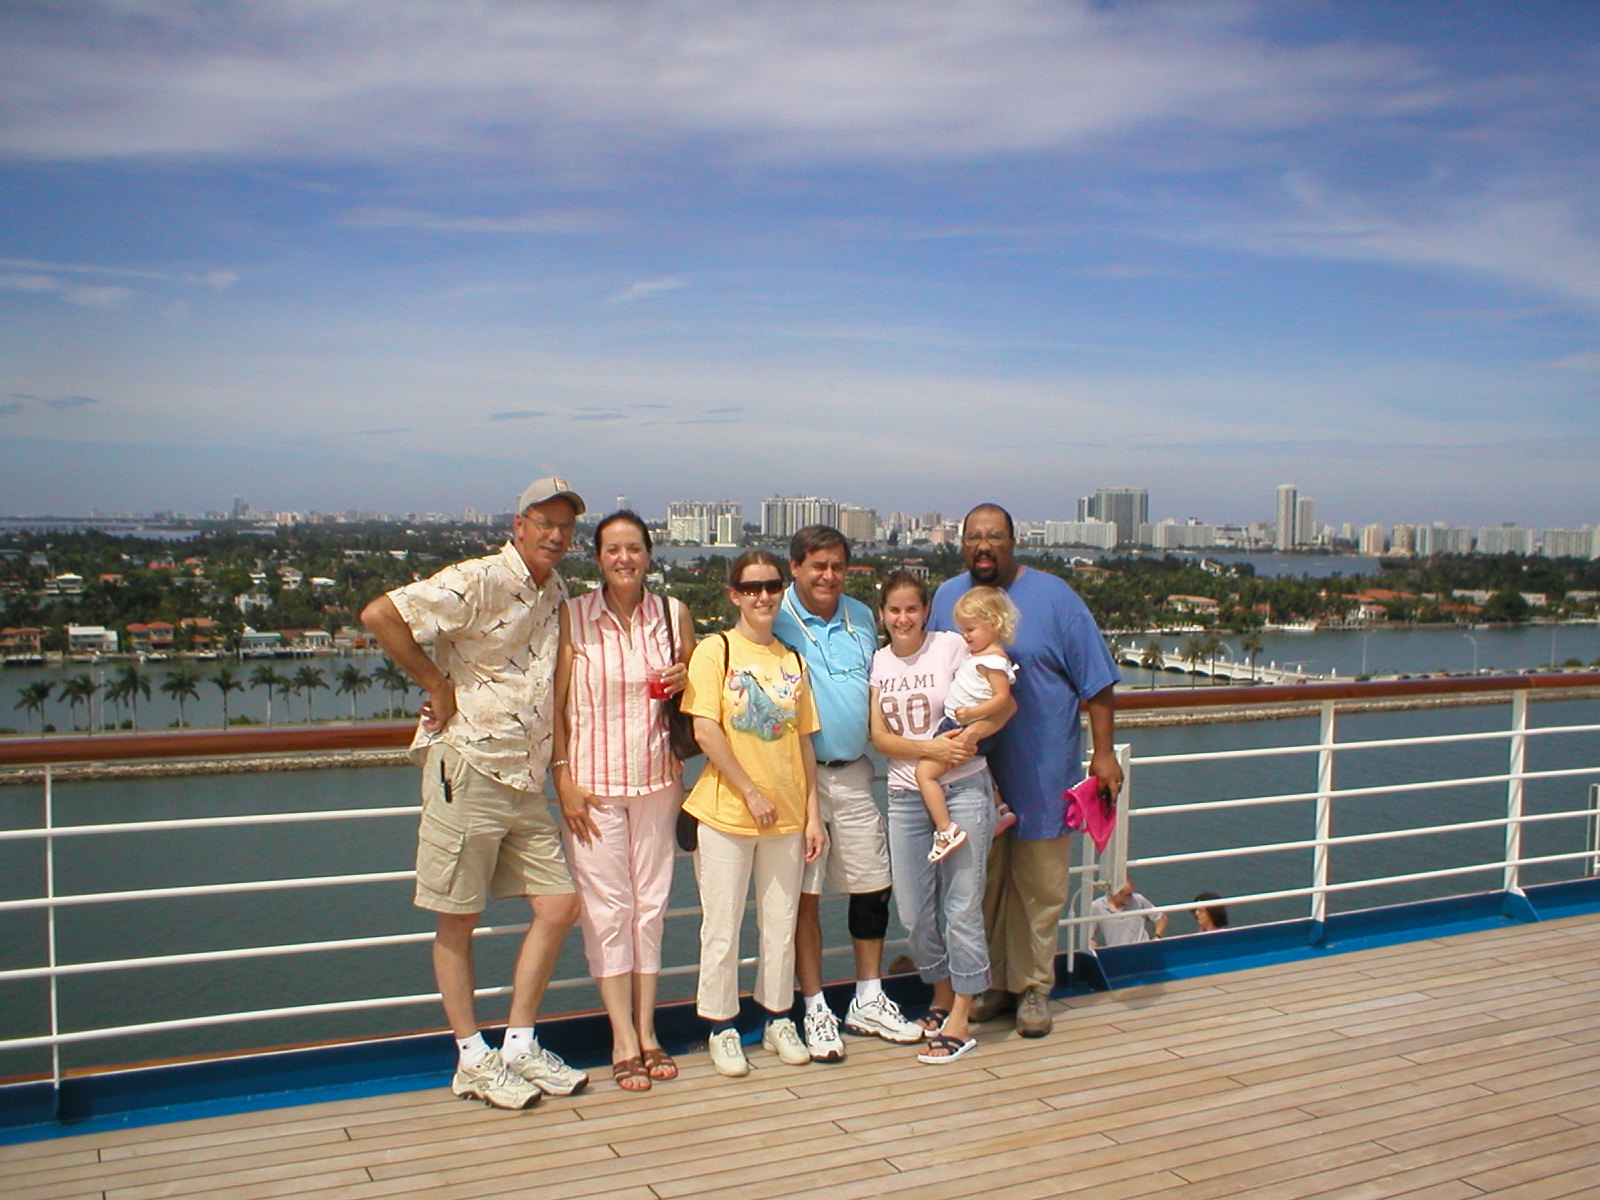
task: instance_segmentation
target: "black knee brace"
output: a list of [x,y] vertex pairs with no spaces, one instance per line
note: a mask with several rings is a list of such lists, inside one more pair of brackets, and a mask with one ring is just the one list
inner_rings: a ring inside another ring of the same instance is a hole
[[849,895],[847,922],[850,935],[853,939],[872,941],[884,939],[888,928],[890,889],[885,889],[879,892]]

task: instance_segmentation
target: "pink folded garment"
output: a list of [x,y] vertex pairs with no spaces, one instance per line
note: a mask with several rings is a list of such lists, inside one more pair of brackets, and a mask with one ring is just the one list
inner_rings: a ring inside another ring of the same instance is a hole
[[1111,838],[1116,823],[1116,803],[1108,795],[1102,798],[1102,784],[1097,777],[1090,775],[1085,780],[1066,791],[1063,798],[1066,807],[1065,822],[1068,829],[1087,832],[1092,839],[1097,853],[1103,853]]

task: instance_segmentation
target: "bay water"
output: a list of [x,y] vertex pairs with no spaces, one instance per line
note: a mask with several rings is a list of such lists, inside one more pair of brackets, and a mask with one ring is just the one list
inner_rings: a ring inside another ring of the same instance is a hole
[[[56,960],[69,963],[429,931],[429,917],[410,906],[410,882],[393,881],[189,898],[143,899],[57,910]],[[362,820],[56,839],[54,890],[63,894],[405,870],[413,859],[416,817],[411,812]],[[58,982],[60,1025],[65,1031],[433,990],[426,939],[400,945],[221,963],[148,967],[65,977]],[[417,780],[409,766],[58,783],[53,792],[57,825],[415,805]],[[1164,818],[1161,807],[1207,799],[1313,791],[1316,755],[1135,767],[1131,852],[1138,858],[1307,839],[1314,835],[1312,802]],[[294,1016],[68,1045],[61,1053],[66,1068],[437,1028],[436,1003],[346,1013]],[[1469,670],[1473,646],[1456,630],[1268,635],[1270,654],[1302,653],[1349,673],[1364,653],[1370,670]],[[1151,867],[1137,873],[1136,886],[1156,903],[1181,903],[1206,890],[1233,895],[1305,886],[1311,875],[1308,849]],[[1344,835],[1504,815],[1505,783],[1340,800],[1333,832]],[[1387,786],[1443,775],[1490,775],[1506,771],[1506,740],[1442,746],[1340,751],[1337,787]],[[1491,828],[1338,848],[1331,857],[1334,880],[1441,869],[1498,854],[1503,832]],[[1267,721],[1129,729],[1120,735],[1142,757],[1306,743],[1317,737],[1314,717]],[[1552,637],[1560,658],[1600,659],[1600,630],[1590,625],[1473,631],[1480,665],[1516,670],[1549,662]],[[1507,728],[1506,706],[1342,714],[1341,741]],[[0,981],[0,1035],[13,1038],[49,1032],[49,985],[43,980]],[[1362,889],[1332,898],[1334,912],[1500,886],[1498,877],[1482,875]],[[47,920],[42,911],[0,913],[0,970],[36,967],[48,961]],[[0,842],[0,901],[44,895],[46,865],[42,842]],[[663,977],[663,1000],[692,996],[698,922],[691,910],[668,921],[666,961],[684,969]],[[1597,767],[1600,742],[1593,733],[1530,738],[1529,767],[1534,770]],[[575,931],[563,951],[556,977],[579,981],[551,991],[546,1013],[594,1009],[598,1004]],[[1529,782],[1528,812],[1578,811],[1600,774]],[[1528,827],[1523,848],[1530,855],[1585,850],[1590,831],[1581,819]],[[43,815],[42,787],[0,786],[0,829],[38,827]],[[1600,702],[1562,700],[1530,706],[1535,726],[1600,722]],[[479,978],[486,985],[507,980],[517,937],[480,938]],[[1235,924],[1305,917],[1303,898],[1235,907]],[[48,1069],[47,1051],[0,1053],[0,1079]],[[690,863],[679,858],[673,907],[692,910],[695,897]],[[823,909],[827,942],[845,943],[843,905],[829,898]],[[525,902],[492,905],[485,925],[516,925],[527,918]],[[1528,869],[1529,883],[1581,875],[1581,864]],[[849,974],[847,954],[826,963],[829,978]],[[504,1000],[483,1003],[484,1020],[503,1019]],[[1169,934],[1190,932],[1193,919],[1177,913]],[[1125,686],[1142,686],[1148,673],[1127,669]],[[744,953],[754,952],[754,930],[745,930]],[[5,684],[36,669],[4,671]]]

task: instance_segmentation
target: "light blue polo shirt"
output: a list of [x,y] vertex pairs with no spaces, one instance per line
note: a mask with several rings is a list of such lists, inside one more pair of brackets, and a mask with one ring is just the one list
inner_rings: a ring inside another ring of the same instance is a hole
[[869,742],[870,667],[878,645],[876,618],[864,603],[841,593],[833,619],[825,621],[805,609],[792,584],[785,592],[772,628],[778,639],[801,655],[805,661],[822,728],[813,737],[813,747],[818,761],[850,761],[866,754]]

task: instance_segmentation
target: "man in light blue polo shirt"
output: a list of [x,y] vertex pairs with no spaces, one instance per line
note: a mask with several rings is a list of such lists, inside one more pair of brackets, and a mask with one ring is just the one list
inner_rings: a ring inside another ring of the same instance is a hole
[[889,914],[890,872],[885,821],[872,795],[873,765],[868,757],[870,665],[878,644],[875,616],[865,604],[843,594],[850,547],[841,531],[816,524],[802,529],[792,538],[790,556],[793,585],[785,592],[773,627],[776,637],[803,657],[822,726],[811,739],[817,760],[817,787],[827,843],[822,855],[805,867],[796,932],[796,973],[806,1009],[803,1023],[807,1045],[815,1061],[838,1062],[845,1056],[837,1019],[823,997],[820,897],[824,890],[849,893],[848,924],[855,957],[856,991],[843,1022],[849,1031],[908,1045],[921,1039],[923,1029],[906,1019],[881,987],[881,960]]

